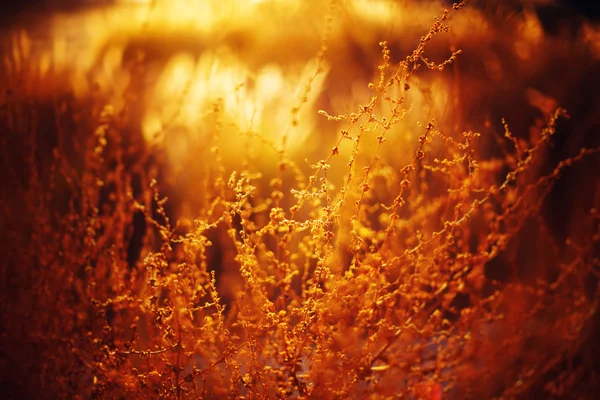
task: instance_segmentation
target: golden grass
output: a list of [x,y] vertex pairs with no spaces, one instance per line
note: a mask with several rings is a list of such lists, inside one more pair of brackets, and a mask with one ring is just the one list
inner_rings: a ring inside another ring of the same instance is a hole
[[[468,74],[460,75],[461,50],[446,42],[451,18],[460,18],[459,38],[477,11],[458,4],[440,14],[407,54],[395,54],[405,44],[369,41],[367,59],[351,53],[358,40],[344,34],[347,15],[366,15],[365,23],[383,18],[391,8],[365,8],[362,2],[343,4],[333,1],[324,8],[295,5],[294,13],[276,12],[307,24],[307,33],[289,33],[293,46],[311,37],[314,41],[299,50],[279,49],[264,34],[234,36],[246,27],[223,28],[226,45],[194,54],[189,49],[164,58],[154,52],[167,44],[130,44],[131,31],[89,41],[80,65],[68,56],[55,62],[35,59],[35,43],[22,32],[6,39],[8,54],[4,76],[11,78],[1,114],[4,179],[1,210],[3,259],[1,274],[2,385],[20,396],[40,398],[468,398],[512,397],[540,392],[560,397],[587,378],[584,360],[577,359],[587,346],[600,293],[596,286],[600,214],[590,206],[564,245],[541,210],[564,171],[598,157],[599,147],[582,147],[549,169],[553,139],[567,113],[540,92],[528,90],[529,100],[546,120],[526,133],[513,132],[509,121],[497,132],[462,131],[472,113],[459,109],[471,91]],[[543,39],[528,19],[519,33],[521,57]],[[290,26],[264,16],[267,10],[235,11],[273,24],[287,34]],[[151,33],[153,19],[135,10]],[[166,43],[186,47],[177,40],[165,32]],[[491,78],[502,72],[492,59]],[[475,18],[474,28],[489,29]],[[562,367],[577,358],[575,368]]]

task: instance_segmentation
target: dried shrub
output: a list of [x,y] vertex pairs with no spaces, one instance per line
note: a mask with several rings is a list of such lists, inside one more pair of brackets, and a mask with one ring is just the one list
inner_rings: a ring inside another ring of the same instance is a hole
[[[551,167],[553,140],[568,112],[552,108],[534,134],[514,133],[508,120],[500,133],[465,132],[432,119],[420,121],[416,135],[403,135],[418,106],[423,94],[413,86],[452,67],[462,52],[451,50],[444,61],[430,61],[427,50],[448,31],[448,20],[465,6],[460,2],[441,14],[408,55],[396,62],[390,45],[382,40],[376,78],[368,85],[369,101],[342,115],[322,110],[318,129],[329,129],[327,153],[313,165],[303,162],[306,156],[287,147],[294,133],[303,129],[303,118],[315,118],[317,102],[310,94],[320,87],[340,5],[331,2],[317,55],[298,97],[290,92],[289,127],[276,139],[232,119],[224,97],[207,100],[195,136],[194,127],[176,122],[180,111],[162,121],[159,138],[149,138],[141,127],[137,99],[145,98],[144,69],[150,62],[140,57],[127,64],[132,74],[120,109],[106,104],[113,95],[99,90],[86,98],[62,95],[49,104],[40,101],[25,87],[5,97],[2,112],[3,148],[1,292],[2,385],[16,395],[39,398],[468,398],[511,398],[530,395],[565,396],[594,377],[586,358],[597,317],[600,220],[598,208],[586,207],[578,225],[568,229],[566,242],[549,224],[543,208],[563,174],[581,164],[597,162],[600,147],[583,147]],[[589,182],[598,186],[597,172]]]

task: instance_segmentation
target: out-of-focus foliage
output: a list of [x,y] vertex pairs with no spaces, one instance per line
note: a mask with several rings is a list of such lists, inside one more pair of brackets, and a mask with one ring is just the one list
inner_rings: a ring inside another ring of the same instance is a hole
[[[532,10],[525,10],[505,27],[496,26],[482,8],[426,2],[356,2],[187,2],[128,4],[41,19],[47,25],[24,28],[3,36],[2,150],[0,302],[0,385],[12,395],[25,398],[484,398],[538,395],[559,397],[593,388],[593,360],[585,360],[597,320],[600,225],[598,178],[598,144],[588,145],[586,133],[598,119],[581,120],[557,163],[554,144],[569,113],[559,107],[563,86],[551,86],[547,95],[535,80],[547,65],[575,51],[559,39],[549,40]],[[566,172],[579,166],[590,175],[559,194],[574,201],[556,202],[556,186]],[[597,66],[597,51],[586,40],[595,28],[586,25],[577,57]],[[519,114],[516,132],[505,109]],[[566,205],[547,213],[547,203]],[[570,214],[569,224],[551,214]]]

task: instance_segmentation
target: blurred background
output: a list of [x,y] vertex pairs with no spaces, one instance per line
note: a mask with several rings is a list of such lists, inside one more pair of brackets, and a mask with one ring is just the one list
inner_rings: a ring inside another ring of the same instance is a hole
[[[221,145],[227,167],[238,170],[246,155],[245,138],[234,135],[255,128],[275,144],[289,124],[290,113],[303,93],[301,89],[315,69],[314,61],[324,24],[325,7],[302,10],[316,15],[314,24],[299,24],[294,10],[277,9],[280,13],[245,20],[243,10],[232,14],[231,24],[184,27],[156,18],[160,24],[146,37],[138,32],[139,14],[109,14],[106,20],[86,11],[112,8],[116,1],[26,0],[0,4],[3,29],[17,32],[4,43],[3,54],[14,52],[14,74],[3,75],[1,96],[12,96],[16,102],[33,100],[39,120],[39,165],[49,165],[57,136],[53,122],[60,113],[69,127],[78,125],[76,112],[61,114],[65,110],[78,110],[72,104],[91,104],[100,92],[118,113],[125,105],[126,93],[137,91],[140,96],[131,102],[124,139],[140,152],[155,141],[155,133],[166,131],[169,136],[160,155],[166,159],[156,176],[170,199],[168,212],[175,216],[196,217],[205,205],[197,203],[198,183],[205,172],[207,148],[191,151],[190,131],[204,135],[211,124],[199,110],[209,107],[216,97],[236,94],[223,102],[230,126]],[[517,137],[534,142],[550,112],[557,106],[565,107],[572,118],[562,121],[540,173],[548,173],[560,161],[577,153],[581,147],[600,146],[599,126],[600,104],[594,88],[600,87],[598,34],[599,4],[591,1],[473,1],[451,24],[450,35],[441,37],[430,48],[437,61],[445,58],[454,47],[464,50],[454,65],[440,73],[425,71],[416,78],[410,101],[416,105],[414,113],[397,126],[392,144],[382,150],[383,157],[393,168],[405,165],[412,152],[399,153],[397,148],[414,148],[419,130],[416,123],[434,118],[452,135],[467,129],[502,136],[505,131],[500,120],[505,117]],[[379,40],[388,40],[394,63],[411,51],[439,12],[439,2],[388,2],[405,5],[410,12],[392,16],[364,1],[342,3],[362,6],[337,15],[326,61],[299,119],[302,125],[297,138],[288,142],[289,151],[308,172],[303,154],[313,162],[326,157],[337,137],[337,124],[318,117],[315,110],[324,109],[332,114],[349,112],[368,98],[367,83],[374,78],[380,57]],[[600,170],[597,158],[590,158],[565,171],[540,211],[560,247],[567,237],[577,238],[590,209],[600,203]],[[487,279],[509,280],[511,266],[518,262],[529,267],[519,278],[549,268],[539,260],[554,256],[535,240],[537,227],[532,226],[486,269]],[[575,363],[585,364],[591,377],[600,371],[600,343],[594,339],[600,332],[599,316],[595,316],[588,341],[573,358]],[[253,154],[256,169],[273,174],[277,152]],[[133,234],[128,263],[139,263],[141,245]],[[481,157],[491,157],[499,151],[491,139],[481,145]],[[5,160],[14,156],[16,170],[20,171],[19,148],[7,146]],[[237,282],[219,280],[221,292],[230,297]],[[330,178],[342,177],[347,168],[333,165]],[[145,55],[144,75],[135,69],[141,53]],[[560,364],[547,380],[572,366]],[[586,281],[593,295],[597,279]],[[218,17],[227,22],[230,14],[224,13]],[[80,129],[92,131],[92,123]],[[260,3],[241,1],[232,5]],[[12,77],[25,76],[24,83]],[[222,254],[213,255],[217,264]],[[122,3],[149,3],[131,0]]]

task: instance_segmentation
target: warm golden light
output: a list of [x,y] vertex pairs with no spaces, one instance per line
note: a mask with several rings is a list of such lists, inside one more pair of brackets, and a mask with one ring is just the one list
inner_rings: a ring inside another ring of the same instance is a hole
[[125,0],[77,5],[17,18],[1,34],[0,148],[4,180],[0,188],[0,277],[0,388],[16,398],[248,398],[350,399],[587,398],[600,387],[596,377],[599,290],[600,184],[598,128],[600,109],[593,90],[600,61],[597,24],[552,2],[346,1],[252,0]]

